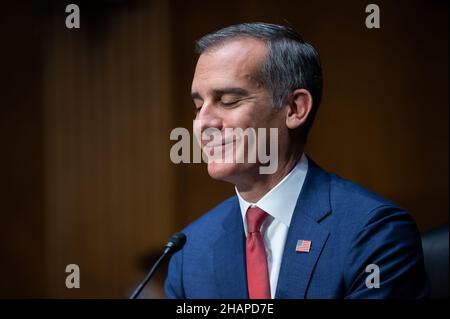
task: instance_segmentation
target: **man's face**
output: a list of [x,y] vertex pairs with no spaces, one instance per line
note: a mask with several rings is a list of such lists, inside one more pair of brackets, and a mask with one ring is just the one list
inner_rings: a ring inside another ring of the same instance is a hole
[[[227,139],[225,133],[226,129],[237,128],[245,129],[250,128],[278,128],[278,133],[280,140],[286,140],[287,132],[284,109],[275,109],[272,105],[268,92],[256,79],[267,51],[265,43],[256,39],[244,38],[231,40],[222,45],[205,52],[198,59],[192,85],[192,95],[196,109],[195,131],[200,132],[213,128],[220,132],[222,139],[222,145],[215,144],[214,151],[220,150],[224,155],[230,148],[236,152],[236,143],[241,141]],[[212,178],[227,181],[236,185],[253,182],[258,179],[260,163],[249,163],[246,156],[244,163],[238,163],[234,160],[224,163],[208,162],[208,173]],[[207,153],[212,150],[207,145],[208,141],[202,141],[202,150]],[[248,151],[248,141],[244,140],[244,151]],[[279,143],[279,151],[283,151],[286,146]],[[269,129],[265,134],[269,136]]]

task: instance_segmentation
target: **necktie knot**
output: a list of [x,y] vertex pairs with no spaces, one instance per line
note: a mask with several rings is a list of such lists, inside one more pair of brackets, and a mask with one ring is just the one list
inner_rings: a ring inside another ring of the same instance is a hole
[[253,208],[249,208],[246,214],[247,228],[248,232],[250,233],[259,232],[262,224],[268,215],[267,213],[258,207],[251,207]]

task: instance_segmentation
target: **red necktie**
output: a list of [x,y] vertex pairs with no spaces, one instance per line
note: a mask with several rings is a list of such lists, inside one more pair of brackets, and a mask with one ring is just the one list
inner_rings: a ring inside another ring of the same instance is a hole
[[249,297],[251,299],[271,299],[267,259],[263,239],[260,230],[262,224],[268,215],[261,209],[257,207],[247,209],[246,217],[248,234],[246,241],[246,252],[247,274]]

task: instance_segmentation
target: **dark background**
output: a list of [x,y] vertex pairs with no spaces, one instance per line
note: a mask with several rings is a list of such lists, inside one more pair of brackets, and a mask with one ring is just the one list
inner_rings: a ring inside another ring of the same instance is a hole
[[[169,140],[170,131],[176,127],[192,128],[193,105],[190,99],[190,85],[195,65],[194,41],[206,33],[234,23],[260,21],[291,25],[320,52],[324,71],[324,98],[311,134],[307,150],[311,157],[324,168],[354,181],[397,202],[413,215],[421,231],[429,230],[448,221],[448,1],[292,1],[230,0],[226,1],[172,0],[132,1],[30,1],[4,2],[0,8],[1,61],[0,134],[1,148],[0,298],[54,297],[125,298],[143,275],[143,271],[170,235],[235,192],[231,185],[210,179],[203,164],[172,165],[168,155],[174,142]],[[65,28],[65,6],[69,3],[79,4],[81,12],[81,29]],[[65,288],[66,264],[77,263],[81,270],[81,289]],[[377,3],[381,11],[381,29],[367,29],[365,8],[368,3]],[[159,297],[162,274],[145,293],[147,297]]]

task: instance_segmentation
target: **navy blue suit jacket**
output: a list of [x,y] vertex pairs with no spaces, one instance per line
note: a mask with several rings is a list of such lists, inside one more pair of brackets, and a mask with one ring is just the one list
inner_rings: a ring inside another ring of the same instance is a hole
[[[420,298],[428,296],[428,282],[425,274],[422,249],[419,233],[414,221],[409,214],[391,202],[347,180],[326,172],[309,159],[308,172],[293,215],[287,237],[276,291],[275,298]],[[238,199],[234,196],[220,204],[184,229],[187,241],[183,249],[172,256],[165,285],[165,291],[168,298],[248,298],[245,256],[245,235]],[[365,270],[370,263],[379,266],[379,288],[367,288],[366,279],[371,273]],[[310,253],[296,253],[296,242],[301,239],[312,241]]]

